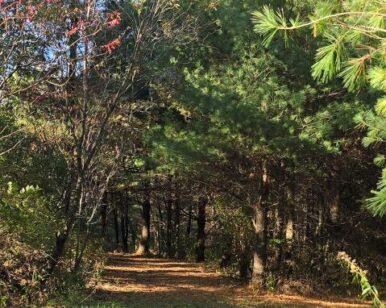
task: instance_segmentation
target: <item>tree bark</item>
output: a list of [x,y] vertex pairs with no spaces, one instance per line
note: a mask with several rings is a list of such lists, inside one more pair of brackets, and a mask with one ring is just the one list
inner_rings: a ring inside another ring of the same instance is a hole
[[279,172],[280,176],[279,199],[278,205],[275,210],[275,227],[274,238],[278,240],[275,247],[275,262],[273,270],[280,273],[282,267],[285,239],[285,228],[286,212],[289,206],[289,201],[287,198],[287,187],[285,165],[284,160],[280,164],[280,168]]
[[65,245],[76,222],[75,211],[70,211],[72,196],[74,196],[74,204],[79,204],[81,199],[82,189],[82,179],[81,175],[78,175],[74,192],[67,192],[65,200],[65,204],[66,208],[66,225],[63,230],[57,232],[56,236],[55,245],[52,254],[49,259],[47,265],[47,276],[45,280],[49,278],[54,271],[61,257],[64,255]]
[[191,234],[192,220],[193,203],[191,202],[190,201],[188,213],[188,218],[186,230],[186,235],[187,239],[189,239]]
[[170,195],[169,197],[166,204],[166,221],[167,219],[166,228],[166,253],[169,258],[171,258],[173,257],[172,238],[172,200]]
[[159,201],[157,206],[158,210],[158,254],[160,255],[164,252],[163,241],[163,233],[162,222],[163,218],[161,205]]
[[130,247],[130,251],[135,251],[137,236],[136,227],[133,223],[131,219],[128,216],[128,226],[130,230],[131,240]]
[[106,233],[107,221],[107,210],[108,206],[107,193],[104,193],[102,202],[101,207],[101,213],[100,211],[101,217],[101,233],[102,237],[105,237]]
[[269,193],[269,180],[267,167],[266,162],[263,162],[262,167],[262,173],[260,183],[260,195],[255,205],[254,221],[255,233],[255,241],[253,259],[253,266],[252,281],[255,286],[259,287],[263,287],[265,282],[266,251],[266,235],[267,213],[267,201]]
[[173,245],[173,227],[172,222],[173,216],[172,218],[173,212],[173,196],[172,187],[173,189],[172,182],[172,176],[170,175],[168,179],[168,193],[166,203],[166,253],[168,258],[173,258],[175,253]]
[[181,214],[180,203],[180,199],[178,191],[178,187],[176,187],[175,206],[174,213],[176,214],[174,215],[175,221],[175,232],[176,242],[177,258],[181,259],[185,258],[186,254],[183,246],[181,240]]
[[[119,230],[118,215],[116,207],[116,204],[114,204],[113,216],[114,224],[115,235],[116,245],[117,250],[119,247]],[[112,197],[111,199],[113,199]]]
[[77,256],[75,260],[74,267],[74,271],[79,271],[82,261],[83,256],[90,238],[90,231],[88,227],[87,228],[86,233],[86,237],[83,243],[80,248],[79,254]]
[[121,230],[122,246],[123,252],[128,252],[128,208],[127,199],[124,193],[120,193],[120,202],[121,206],[120,207],[122,212],[121,215]]
[[295,205],[294,201],[295,195],[294,196],[295,187],[294,189],[295,178],[290,177],[287,182],[286,192],[286,196],[287,202],[285,210],[285,228],[284,232],[285,242],[285,250],[283,256],[285,266],[286,278],[289,279],[292,274],[293,270],[293,262],[292,258],[293,252],[293,246],[295,231]]
[[239,275],[241,279],[245,279],[248,278],[250,267],[250,260],[251,260],[249,251],[248,250],[244,248],[241,252],[240,254],[239,267]]
[[68,239],[69,233],[68,229],[66,229],[61,232],[56,233],[55,247],[51,256],[48,260],[47,269],[47,275],[50,276],[54,271],[58,263],[61,256],[63,255],[65,247],[65,243],[66,243]]
[[205,260],[205,243],[206,235],[205,231],[206,217],[206,207],[208,202],[208,198],[206,197],[207,196],[200,198],[198,207],[197,228],[197,233],[196,254],[196,262],[204,262]]
[[142,227],[140,239],[138,248],[136,252],[137,255],[144,255],[149,254],[150,250],[150,235],[151,237],[150,230],[151,210],[150,193],[149,186],[147,182],[145,185],[145,199],[142,205]]

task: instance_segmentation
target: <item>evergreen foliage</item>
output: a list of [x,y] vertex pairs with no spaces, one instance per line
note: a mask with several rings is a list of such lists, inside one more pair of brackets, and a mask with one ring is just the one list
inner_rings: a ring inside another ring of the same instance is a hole
[[[347,1],[343,3],[338,1],[320,1],[316,6],[313,14],[308,17],[310,21],[302,21],[299,15],[296,20],[290,19],[266,6],[262,11],[257,11],[253,13],[254,31],[265,36],[265,44],[269,44],[278,32],[282,33],[287,41],[288,30],[290,31],[309,27],[315,37],[320,37],[322,46],[318,48],[312,68],[312,74],[315,79],[325,83],[336,77],[340,77],[344,86],[350,91],[358,91],[370,86],[377,92],[378,99],[374,106],[374,112],[361,113],[356,116],[356,121],[360,124],[368,127],[368,134],[363,140],[363,145],[368,146],[383,142],[385,131],[384,127],[385,117],[384,108],[385,102],[384,93],[386,89],[384,85],[386,79],[385,70],[385,54],[386,50],[385,5],[382,1],[375,0],[373,1]],[[383,176],[378,186],[378,191],[373,191],[374,196],[368,200],[368,207],[376,215],[384,215],[386,210],[384,197],[386,180]],[[383,160],[377,159],[378,164]]]

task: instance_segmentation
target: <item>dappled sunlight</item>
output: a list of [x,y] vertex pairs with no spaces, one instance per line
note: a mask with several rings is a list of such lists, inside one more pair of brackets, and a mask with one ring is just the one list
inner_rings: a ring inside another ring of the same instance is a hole
[[95,286],[97,300],[113,299],[124,304],[137,305],[141,307],[153,307],[173,305],[178,307],[187,303],[200,307],[368,307],[368,303],[358,302],[353,300],[329,299],[307,298],[302,296],[292,295],[264,294],[257,295],[252,289],[246,288],[238,281],[224,277],[197,264],[156,258],[146,258],[122,254],[110,254],[100,281]]
[[[162,259],[142,258],[130,256],[112,254],[107,265],[106,265],[101,283],[97,286],[97,290],[113,292],[125,292],[123,293],[140,292],[148,293],[157,292],[176,292],[180,291],[187,292],[195,292],[199,291],[212,292],[224,291],[223,277],[216,273],[210,272],[205,272],[204,269],[192,263],[172,261],[167,261]],[[228,284],[228,287],[233,286]]]
[[98,286],[97,290],[99,290],[111,292],[123,292],[127,293],[134,292],[143,292],[147,293],[156,292],[165,292],[170,291],[174,288],[168,287],[157,287],[156,289],[152,288],[149,288],[149,286],[145,284],[137,284],[139,283],[131,284],[120,284],[104,283],[99,286]]
[[[368,307],[371,305],[368,303],[342,302],[341,300],[316,299],[308,298],[302,296],[290,295],[285,295],[269,294],[271,295],[258,296],[250,297],[251,302],[270,303],[284,304],[285,305],[291,304],[291,307],[294,307],[294,305],[297,307],[343,307]],[[242,298],[243,302],[249,296]]]
[[151,258],[142,258],[135,256],[119,254],[110,254],[108,261],[100,281],[95,285],[96,297],[101,300],[113,298],[120,302],[133,304],[138,303],[143,306],[156,306],[174,303],[178,306],[182,303],[193,303],[203,307],[213,307],[220,303],[227,308],[226,299],[226,295],[229,294],[229,289],[235,286],[232,280],[225,279],[219,274],[212,272],[207,272],[200,266],[192,263],[161,259]]

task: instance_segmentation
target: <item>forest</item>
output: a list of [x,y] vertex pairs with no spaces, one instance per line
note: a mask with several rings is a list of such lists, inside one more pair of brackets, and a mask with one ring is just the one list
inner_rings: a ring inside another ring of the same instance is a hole
[[386,0],[0,0],[0,307],[385,307],[386,286]]

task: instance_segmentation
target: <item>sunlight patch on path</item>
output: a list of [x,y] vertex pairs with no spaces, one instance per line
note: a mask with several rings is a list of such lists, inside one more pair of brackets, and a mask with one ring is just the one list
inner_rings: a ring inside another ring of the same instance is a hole
[[96,291],[96,299],[102,301],[111,301],[119,303],[123,307],[219,307],[223,308],[230,307],[340,307],[355,308],[368,307],[370,305],[353,301],[329,300],[322,300],[297,296],[268,294],[264,295],[255,295],[250,289],[238,285],[236,281],[223,277],[219,273],[207,271],[202,267],[193,263],[153,258],[148,258],[122,254],[110,254],[100,282],[93,286]]

